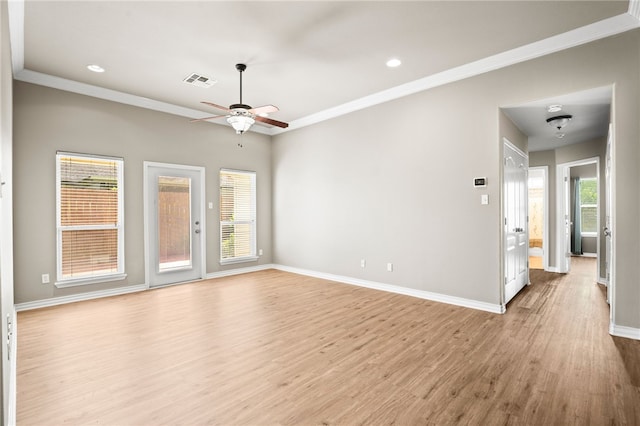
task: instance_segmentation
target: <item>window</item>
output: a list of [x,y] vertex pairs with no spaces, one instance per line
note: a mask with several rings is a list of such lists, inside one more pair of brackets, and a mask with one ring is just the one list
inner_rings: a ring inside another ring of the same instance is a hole
[[220,174],[220,263],[224,264],[247,261],[257,260],[256,251],[256,174],[252,172],[229,170],[221,169]]
[[597,234],[597,180],[594,178],[584,178],[579,180],[580,190],[580,201],[581,223],[581,235],[594,236]]
[[58,153],[56,159],[57,227],[57,287],[64,287],[115,280],[124,278],[123,209],[123,159],[89,156],[80,154]]

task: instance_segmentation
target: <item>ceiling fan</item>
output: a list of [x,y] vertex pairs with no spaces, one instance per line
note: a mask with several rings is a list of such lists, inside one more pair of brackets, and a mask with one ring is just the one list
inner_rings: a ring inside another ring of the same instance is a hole
[[246,64],[236,64],[236,68],[240,74],[240,102],[237,104],[232,104],[227,108],[217,104],[205,101],[200,102],[227,113],[226,115],[219,115],[196,119],[191,120],[191,122],[204,121],[225,117],[230,125],[235,129],[237,134],[241,134],[247,131],[256,121],[266,124],[284,128],[288,128],[288,123],[273,120],[262,115],[278,111],[280,109],[273,105],[266,105],[254,108],[248,105],[242,103],[242,74],[247,68]]

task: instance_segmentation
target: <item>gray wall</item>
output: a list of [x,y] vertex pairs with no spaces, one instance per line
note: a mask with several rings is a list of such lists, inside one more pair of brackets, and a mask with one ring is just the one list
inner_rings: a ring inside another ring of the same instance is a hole
[[[207,272],[271,263],[271,156],[270,137],[252,132],[242,136],[243,148],[237,146],[240,137],[227,127],[206,123],[191,123],[185,118],[106,101],[25,83],[15,82],[14,162],[16,187],[15,208],[15,296],[17,303],[122,286],[145,283],[143,219],[143,160],[206,167],[206,202],[213,202],[215,208],[206,210],[207,238]],[[125,229],[125,263],[128,276],[125,281],[58,289],[52,284],[41,284],[41,274],[48,273],[54,278],[56,269],[55,208],[55,155],[57,150],[124,157]],[[221,267],[219,263],[218,172],[222,167],[257,171],[258,233],[258,247],[265,251],[260,261]]]
[[[501,283],[501,239],[499,191],[501,174],[499,106],[517,104],[615,83],[614,121],[618,138],[616,147],[618,206],[616,219],[619,227],[625,226],[625,235],[616,240],[617,291],[615,320],[617,324],[640,327],[640,275],[636,266],[639,257],[638,190],[639,128],[638,124],[639,32],[634,31],[420,93],[309,127],[279,135],[274,138],[274,261],[285,265],[441,293],[492,303],[499,303]],[[488,176],[489,187],[479,192],[470,185],[473,176]],[[480,206],[479,196],[481,192],[490,194],[490,206]],[[555,152],[559,164],[569,152]],[[385,271],[386,262],[394,262],[395,271]],[[367,267],[363,269],[358,265],[361,258],[367,259]]]

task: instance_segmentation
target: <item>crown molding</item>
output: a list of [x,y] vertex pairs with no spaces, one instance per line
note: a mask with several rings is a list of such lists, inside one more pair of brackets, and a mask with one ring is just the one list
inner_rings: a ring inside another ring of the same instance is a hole
[[[211,115],[204,112],[184,107],[143,97],[122,92],[46,74],[33,71],[27,69],[23,69],[13,76],[15,79],[21,81],[97,98],[142,108],[148,109],[193,119],[203,118]],[[252,126],[251,131],[268,135],[271,133],[270,129],[257,126]],[[216,122],[206,122],[208,123],[228,127],[226,123]]]
[[24,0],[9,0],[7,3],[8,10],[9,34],[11,47],[12,67],[14,76],[24,69],[24,13],[25,7]]
[[[498,54],[456,67],[336,106],[292,121],[287,129],[252,126],[251,131],[272,136],[298,129],[403,97],[526,61],[635,29],[640,28],[640,0],[629,0],[628,13],[606,19],[545,39]],[[126,93],[61,78],[24,69],[24,0],[9,0],[9,22],[14,78],[21,81],[55,88],[107,100],[190,118],[203,118],[211,114],[204,112]],[[208,122],[213,124],[226,126],[226,123]]]
[[640,0],[630,0],[629,3],[628,14],[635,18],[635,19],[640,20]]
[[[492,71],[598,40],[604,38],[632,30],[640,27],[640,20],[629,13],[624,13],[580,28],[476,61],[453,68],[346,103],[290,122],[290,126],[286,129],[275,129],[273,133],[278,134],[301,128],[379,104]],[[632,0],[640,8],[640,0]]]

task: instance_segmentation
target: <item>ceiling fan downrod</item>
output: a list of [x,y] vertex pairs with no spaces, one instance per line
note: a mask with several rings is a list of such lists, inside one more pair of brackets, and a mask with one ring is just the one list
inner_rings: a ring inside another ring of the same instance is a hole
[[242,93],[242,74],[246,69],[247,68],[246,64],[236,64],[235,68],[239,71],[240,75],[240,100],[239,104],[235,104],[230,106],[230,109],[250,109],[252,108],[248,105],[243,104]]

